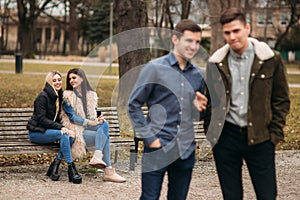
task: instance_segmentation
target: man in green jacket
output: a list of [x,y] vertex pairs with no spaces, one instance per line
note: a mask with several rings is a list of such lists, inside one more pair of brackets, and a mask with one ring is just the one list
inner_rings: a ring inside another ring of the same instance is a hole
[[220,21],[223,30],[223,34],[227,44],[215,52],[210,58],[206,73],[209,97],[208,114],[209,118],[205,123],[206,125],[207,137],[214,146],[213,149],[214,157],[224,199],[235,200],[241,200],[243,197],[242,178],[242,171],[243,159],[247,165],[254,189],[256,193],[257,199],[276,199],[277,193],[275,166],[275,145],[284,138],[283,129],[290,106],[289,92],[286,73],[286,70],[278,53],[271,50],[267,44],[249,37],[250,31],[250,25],[246,22],[245,15],[238,9],[232,8],[225,11],[221,16]]

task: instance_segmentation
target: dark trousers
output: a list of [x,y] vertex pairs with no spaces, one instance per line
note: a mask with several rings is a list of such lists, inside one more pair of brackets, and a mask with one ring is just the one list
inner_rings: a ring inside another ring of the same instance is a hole
[[[163,181],[166,171],[168,175],[168,200],[185,200],[187,196],[191,179],[193,169],[195,161],[195,151],[188,158],[183,160],[179,158],[170,164],[160,169],[153,171],[142,172],[142,194],[140,198],[142,200],[157,200],[159,199]],[[144,153],[148,153],[153,149],[145,148]],[[143,159],[144,163],[150,163],[144,160]]]
[[275,166],[275,146],[270,140],[250,147],[247,142],[247,130],[226,122],[225,124],[218,143],[214,146],[213,150],[215,162],[222,191],[223,197],[226,200],[239,200],[243,199],[242,176],[242,171],[243,159],[247,166],[257,198],[259,200],[272,200],[276,199],[277,192]]

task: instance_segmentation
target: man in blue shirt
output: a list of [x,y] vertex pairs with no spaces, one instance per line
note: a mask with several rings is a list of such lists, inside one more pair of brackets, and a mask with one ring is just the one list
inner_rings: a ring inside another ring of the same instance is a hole
[[[144,143],[144,150],[142,162],[142,194],[140,199],[159,199],[162,184],[165,173],[168,172],[168,199],[186,199],[193,169],[195,160],[195,148],[193,124],[194,119],[200,120],[200,112],[206,109],[207,100],[203,94],[204,84],[203,71],[190,61],[199,50],[201,39],[201,28],[194,22],[190,20],[183,20],[176,25],[175,30],[172,35],[173,51],[166,55],[148,63],[140,73],[134,89],[129,100],[129,105],[128,109],[131,120],[136,132],[136,136],[142,139]],[[145,104],[148,108],[149,112],[147,118],[144,117],[141,107]]]

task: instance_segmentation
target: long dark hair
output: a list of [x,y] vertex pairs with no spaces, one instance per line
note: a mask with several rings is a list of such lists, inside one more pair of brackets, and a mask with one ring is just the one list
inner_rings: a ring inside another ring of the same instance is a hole
[[66,80],[66,90],[72,90],[72,92],[74,88],[71,86],[70,81],[70,74],[75,74],[79,76],[83,79],[83,82],[81,84],[81,90],[82,96],[83,108],[86,115],[87,115],[87,96],[86,98],[87,91],[94,91],[91,86],[87,79],[85,74],[83,70],[79,68],[72,68],[74,69],[70,69],[68,72]]

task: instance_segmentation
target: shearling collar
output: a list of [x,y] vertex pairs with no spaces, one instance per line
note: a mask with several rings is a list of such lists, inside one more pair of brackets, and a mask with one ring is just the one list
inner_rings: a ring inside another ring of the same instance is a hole
[[[266,60],[271,58],[275,55],[271,48],[265,42],[261,42],[254,38],[248,38],[249,41],[253,44],[255,53],[257,57],[261,60]],[[226,56],[230,48],[228,44],[226,44],[215,52],[209,59],[209,62],[216,63],[222,62],[222,61]]]

